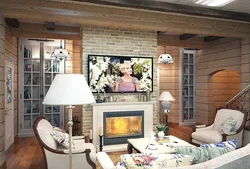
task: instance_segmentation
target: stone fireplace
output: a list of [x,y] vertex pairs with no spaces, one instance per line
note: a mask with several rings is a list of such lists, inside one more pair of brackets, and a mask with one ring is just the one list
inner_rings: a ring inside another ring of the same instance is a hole
[[103,146],[103,151],[109,152],[112,151],[122,151],[126,150],[127,142],[127,138],[138,138],[149,137],[153,130],[153,107],[154,101],[149,102],[118,102],[98,103],[92,104],[93,108],[93,122],[92,126],[93,130],[93,143],[95,146],[99,146],[99,129],[103,129],[102,133],[104,134],[103,139],[104,137]]

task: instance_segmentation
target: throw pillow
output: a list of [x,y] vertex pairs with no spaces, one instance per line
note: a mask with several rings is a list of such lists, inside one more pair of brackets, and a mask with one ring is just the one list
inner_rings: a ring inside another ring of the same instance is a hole
[[231,115],[230,117],[229,117],[223,122],[219,128],[219,133],[221,134],[225,133],[226,135],[228,132],[232,132],[234,127],[236,126],[237,122]]
[[235,150],[238,142],[238,140],[234,139],[234,140],[222,142],[207,144],[201,144],[200,147],[208,148],[211,147],[227,147],[231,150],[233,150],[231,151]]
[[182,166],[187,166],[192,164],[193,162],[194,157],[189,155],[175,154],[156,154],[152,155],[138,154],[124,154],[122,155],[121,156],[121,160],[126,168],[135,169],[141,169],[148,168],[153,169],[166,168]]
[[[54,130],[50,133],[53,138],[60,144],[67,148],[69,148],[69,137],[68,133],[67,133],[63,130],[59,128],[54,128]],[[71,142],[72,148],[74,148],[73,139]]]
[[201,147],[185,146],[177,146],[175,149],[177,154],[181,154],[194,156],[194,164],[196,164],[204,162],[212,159],[226,153],[232,151],[227,147],[217,147],[205,148]]

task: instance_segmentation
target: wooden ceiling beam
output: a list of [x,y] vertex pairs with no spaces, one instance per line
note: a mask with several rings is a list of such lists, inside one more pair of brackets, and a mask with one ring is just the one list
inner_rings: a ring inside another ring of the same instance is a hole
[[224,37],[216,36],[206,36],[208,37],[204,37],[204,42],[209,42],[217,40],[222,38]]
[[186,40],[194,37],[198,35],[196,34],[183,34],[179,36],[179,39],[182,40]]
[[224,20],[216,18],[207,18],[194,16],[180,15],[155,11],[150,11],[138,9],[125,8],[121,10],[121,7],[115,7],[105,6],[88,3],[77,3],[74,1],[51,1],[29,0],[22,0],[21,2],[17,0],[10,0],[8,1],[0,1],[0,9],[4,17],[21,19],[35,21],[41,21],[46,22],[46,21],[58,23],[75,24],[86,26],[93,26],[113,28],[121,28],[137,30],[156,31],[167,32],[175,34],[183,34],[183,33],[208,35],[237,38],[250,38],[250,23],[235,21]]
[[196,37],[188,39],[184,41],[185,40],[180,40],[178,35],[169,35],[163,34],[165,35],[158,36],[157,41],[157,45],[160,46],[175,46],[179,47],[194,48],[199,48],[201,49],[206,47],[206,43],[205,43],[203,38]]
[[55,29],[55,23],[53,22],[46,22],[47,29],[51,31],[54,31]]
[[5,20],[10,27],[19,28],[19,21],[17,19],[13,18],[5,18]]
[[109,5],[121,7],[126,7],[140,9],[152,10],[155,11],[168,12],[181,14],[194,15],[209,17],[213,17],[226,19],[242,21],[250,22],[250,14],[245,13],[235,12],[208,8],[193,6],[189,6],[180,4],[176,4],[164,2],[154,1],[148,1],[134,0],[130,1],[126,0],[74,0],[72,1],[84,2],[95,3],[93,4]]
[[78,27],[57,26],[55,30],[53,31],[51,31],[47,29],[47,25],[43,24],[24,23],[20,23],[20,27],[18,28],[11,28],[10,31],[12,36],[20,37],[39,38],[47,38],[62,39],[77,40],[81,39],[81,37],[80,28]]

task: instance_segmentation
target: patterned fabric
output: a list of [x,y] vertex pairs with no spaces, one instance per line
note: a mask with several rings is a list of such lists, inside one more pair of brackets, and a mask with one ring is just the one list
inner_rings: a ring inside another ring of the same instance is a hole
[[[67,133],[63,130],[59,128],[55,127],[54,126],[54,130],[50,133],[51,135],[58,143],[67,148],[69,148],[69,137],[68,133]],[[71,141],[72,143],[72,148],[74,148],[73,140]]]
[[227,147],[231,150],[233,150],[231,151],[235,150],[238,142],[238,140],[234,139],[234,140],[222,142],[207,144],[201,144],[200,146],[205,148],[214,147]]
[[226,134],[229,132],[235,131],[234,130],[235,125],[236,127],[237,121],[231,116],[229,117],[223,122],[219,128],[219,133],[221,134],[225,133]]
[[143,169],[147,168],[154,169],[169,168],[181,166],[187,166],[192,164],[193,162],[194,157],[193,156],[178,154],[156,154],[152,155],[136,154],[124,154],[122,155],[121,156],[121,160],[124,165],[127,169]]
[[181,154],[194,156],[194,164],[196,164],[204,162],[212,159],[226,153],[232,151],[227,147],[216,147],[206,148],[200,147],[184,146],[180,146],[175,148],[177,154]]

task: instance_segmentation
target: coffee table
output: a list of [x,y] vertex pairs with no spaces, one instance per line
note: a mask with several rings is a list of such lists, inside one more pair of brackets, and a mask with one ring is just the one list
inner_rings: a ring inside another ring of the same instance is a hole
[[169,153],[173,153],[174,151],[173,147],[176,146],[195,146],[191,144],[174,136],[170,135],[169,136],[165,136],[169,138],[169,142],[165,143],[157,143],[154,145],[149,145],[149,138],[148,138],[128,139],[127,142],[128,140],[127,150],[129,154],[132,154],[134,149],[137,153],[155,153],[162,154]]

